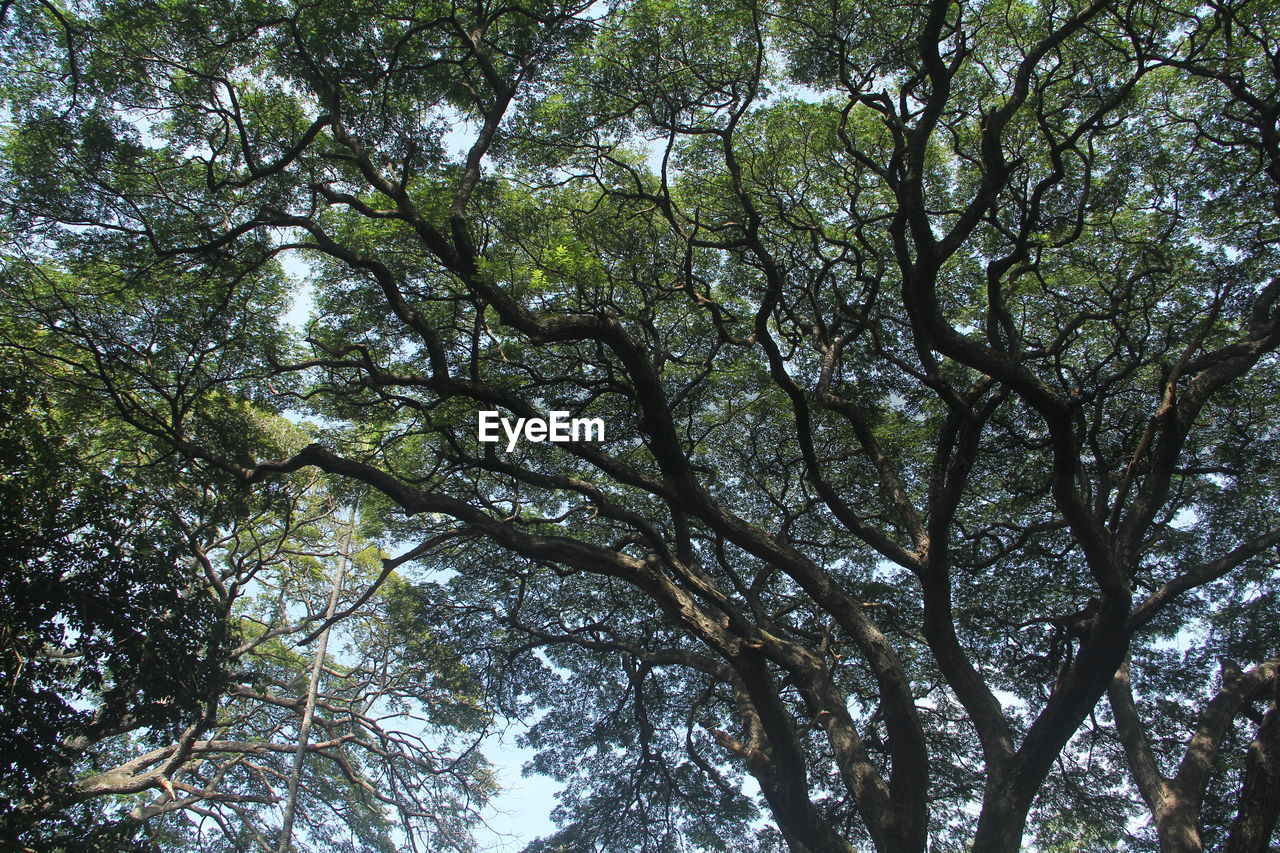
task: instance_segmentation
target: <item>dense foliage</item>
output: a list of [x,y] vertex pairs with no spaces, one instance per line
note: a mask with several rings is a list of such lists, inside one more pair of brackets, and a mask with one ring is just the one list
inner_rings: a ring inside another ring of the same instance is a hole
[[[7,758],[0,770],[0,811],[11,815],[33,800],[58,803],[80,753],[105,734],[144,727],[169,738],[203,716],[207,698],[219,691],[225,631],[213,599],[191,594],[189,578],[176,554],[181,547],[163,527],[149,522],[144,506],[121,482],[86,468],[53,415],[38,405],[38,395],[26,376],[8,375],[0,408],[5,426],[0,433],[0,531],[0,637],[3,641],[0,669],[7,692],[0,707],[0,749]],[[100,697],[97,707],[81,702],[85,694]]]
[[[464,731],[482,727],[487,709],[528,720],[535,769],[564,783],[558,832],[529,851],[778,850],[1267,850],[1280,810],[1279,377],[1280,10],[1265,0],[924,0],[913,2],[348,0],[47,0],[3,6],[5,304],[8,351],[47,366],[218,493],[301,501],[309,472],[361,493],[364,533],[398,556],[368,570],[358,585],[392,610],[375,619],[421,670],[418,701]],[[491,409],[512,420],[561,411],[605,422],[604,440],[480,442],[477,417]],[[290,292],[311,314],[298,335],[281,318]],[[272,849],[272,838],[225,833],[241,849]],[[447,816],[443,804],[400,819]]]
[[[0,845],[6,849],[65,851],[277,848],[283,802],[294,803],[294,850],[398,850],[396,839],[441,850],[472,850],[469,828],[492,788],[486,762],[474,746],[491,719],[455,654],[410,620],[401,578],[333,507],[338,495],[317,478],[253,495],[149,453],[144,439],[125,449],[112,440],[130,437],[64,382],[41,388],[32,381],[39,365],[17,358],[5,378],[0,445],[3,546],[0,550],[0,668],[6,689],[0,700]],[[334,655],[314,650],[315,637],[332,634]],[[306,738],[300,731],[307,704],[314,707]]]

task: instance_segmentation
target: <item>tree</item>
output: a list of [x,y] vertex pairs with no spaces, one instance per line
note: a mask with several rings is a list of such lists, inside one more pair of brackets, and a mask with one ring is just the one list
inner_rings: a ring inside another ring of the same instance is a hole
[[[86,466],[79,442],[60,434],[52,413],[41,405],[29,376],[6,370],[3,397],[4,430],[0,431],[0,481],[3,485],[4,540],[0,570],[0,636],[4,640],[0,666],[6,690],[0,705],[0,729],[5,759],[0,768],[0,827],[23,826],[33,814],[72,806],[76,767],[111,738],[146,729],[156,738],[188,738],[205,724],[207,702],[221,687],[227,634],[215,601],[195,592],[178,556],[181,547],[169,529],[147,512],[147,500],[130,493],[124,480]],[[48,839],[82,838],[87,828],[73,816]],[[89,842],[107,843],[119,833],[90,831]]]
[[[335,522],[335,492],[317,475],[249,496],[148,455],[148,441],[110,424],[70,388],[34,383],[39,366],[20,359],[5,366],[0,455],[4,544],[0,566],[0,669],[6,689],[0,700],[0,846],[7,850],[294,850],[396,850],[396,837],[410,849],[471,850],[469,829],[492,788],[486,762],[476,746],[491,720],[455,653],[400,617],[398,564],[356,536],[355,521]],[[248,417],[238,424],[261,440],[273,420]],[[295,829],[279,842],[282,804],[287,800]],[[321,589],[336,563],[347,585]],[[336,654],[312,651],[316,637],[331,637]],[[311,738],[299,734],[305,705]],[[44,365],[46,381],[59,372]]]
[[[42,331],[30,349],[60,348],[124,421],[190,460],[250,487],[312,468],[359,485],[386,542],[410,542],[412,619],[450,639],[507,714],[542,709],[530,733],[539,769],[566,782],[559,833],[530,849],[1018,850],[1024,843],[1047,849],[1266,850],[1276,823],[1277,543],[1277,225],[1280,214],[1280,20],[1266,2],[882,3],[674,2],[166,2],[120,1],[3,8],[9,71],[4,201],[12,270],[55,269],[61,285],[9,302]],[[268,459],[231,452],[218,413],[242,403],[317,418],[318,440]],[[603,440],[480,442],[479,412],[530,419],[556,411],[605,423]],[[283,258],[308,270],[316,308],[303,340],[291,341],[273,313],[287,285]]]

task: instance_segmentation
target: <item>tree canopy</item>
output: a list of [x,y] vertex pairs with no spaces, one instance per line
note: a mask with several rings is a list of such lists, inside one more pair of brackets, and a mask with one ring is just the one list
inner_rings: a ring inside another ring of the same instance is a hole
[[[342,0],[47,0],[2,5],[4,351],[30,374],[100,406],[102,428],[135,437],[174,473],[237,505],[247,536],[274,536],[247,508],[304,505],[315,478],[360,497],[360,537],[383,549],[354,584],[384,637],[341,665],[376,673],[379,641],[407,660],[398,683],[464,733],[493,718],[526,719],[534,769],[563,783],[556,833],[527,851],[616,851],[1268,851],[1280,811],[1280,422],[1280,277],[1280,10],[1270,0],[818,0],[608,0]],[[599,419],[605,434],[481,441],[482,417]],[[46,485],[57,423],[33,429],[18,477]],[[130,503],[93,483],[94,530],[114,531]],[[230,849],[276,849],[274,835],[225,832]],[[130,602],[171,627],[177,615],[143,594]],[[216,583],[192,582],[192,607],[222,600]],[[42,484],[27,499],[35,514],[60,499]],[[61,537],[78,562],[93,539]],[[446,814],[440,799],[401,820]],[[99,557],[128,567],[143,551]],[[393,819],[394,796],[367,806]],[[23,568],[4,563],[6,593]]]
[[[488,766],[475,746],[492,720],[456,655],[412,619],[402,581],[336,506],[344,495],[317,473],[253,495],[174,468],[171,456],[143,446],[123,447],[111,422],[67,393],[51,394],[31,381],[38,365],[16,361],[6,371],[0,449],[4,539],[0,607],[0,668],[7,689],[0,702],[0,848],[70,853],[122,850],[386,850],[401,849],[472,850],[470,829],[492,788]],[[281,807],[288,807],[290,831],[281,830]]]

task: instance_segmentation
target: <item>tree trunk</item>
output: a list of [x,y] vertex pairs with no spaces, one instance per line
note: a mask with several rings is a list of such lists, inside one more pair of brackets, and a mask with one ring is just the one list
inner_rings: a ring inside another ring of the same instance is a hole
[[331,627],[329,623],[335,613],[345,574],[355,523],[355,508],[353,508],[342,547],[337,558],[331,591],[324,614],[324,626],[319,635],[310,675],[303,715],[299,730],[280,835],[276,853],[288,853],[292,848],[292,838],[298,792],[317,700],[321,673],[327,650],[327,645]]
[[1244,778],[1237,815],[1233,823],[1225,853],[1264,853],[1270,849],[1270,840],[1280,816],[1280,709],[1274,701],[1260,727],[1257,737],[1248,749]]

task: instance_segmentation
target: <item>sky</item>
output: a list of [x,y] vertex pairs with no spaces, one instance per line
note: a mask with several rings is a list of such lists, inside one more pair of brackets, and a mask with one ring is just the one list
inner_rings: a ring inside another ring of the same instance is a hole
[[517,853],[529,842],[540,836],[548,835],[556,829],[549,816],[556,805],[555,794],[560,786],[553,780],[539,774],[523,776],[521,770],[524,763],[532,759],[535,751],[515,746],[516,728],[483,745],[482,750],[496,768],[502,790],[485,813],[486,826],[479,827],[476,834],[480,849],[494,853]]

